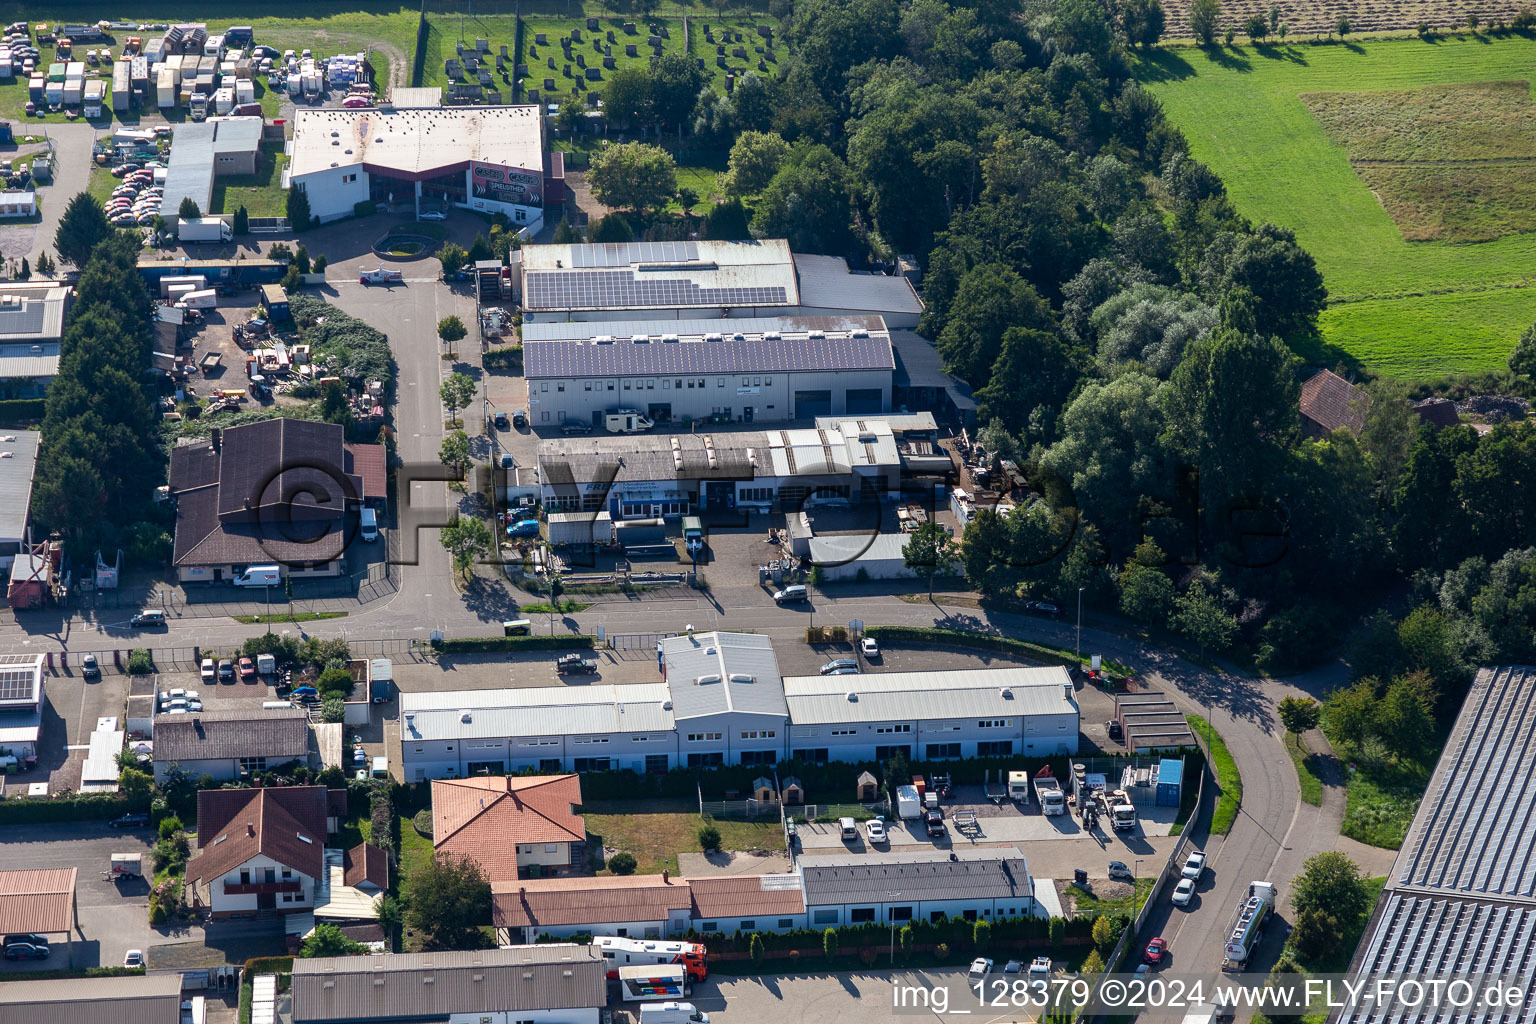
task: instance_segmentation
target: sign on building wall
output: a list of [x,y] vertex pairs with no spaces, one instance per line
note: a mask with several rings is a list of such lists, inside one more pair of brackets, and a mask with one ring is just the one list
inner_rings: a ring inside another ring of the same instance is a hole
[[495,165],[473,163],[471,172],[473,198],[481,200],[508,204],[538,207],[542,205],[542,175],[534,173]]

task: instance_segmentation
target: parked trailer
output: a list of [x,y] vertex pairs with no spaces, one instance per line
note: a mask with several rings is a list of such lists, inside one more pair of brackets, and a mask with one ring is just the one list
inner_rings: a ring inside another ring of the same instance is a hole
[[109,874],[112,879],[128,879],[139,878],[143,876],[142,853],[113,853],[110,857]]
[[184,276],[171,276],[160,278],[158,283],[160,296],[165,298],[170,296],[172,287],[186,285],[192,286],[192,290],[204,290],[207,286],[207,278],[202,275],[186,275]]
[[623,1002],[679,1001],[687,996],[687,975],[684,967],[680,964],[650,966],[641,965],[621,967],[618,972]]
[[217,290],[210,289],[208,290],[190,292],[176,304],[177,308],[198,309],[206,309],[217,308]]
[[617,979],[622,967],[636,965],[682,965],[692,981],[702,981],[707,975],[707,954],[704,945],[692,942],[638,939],[624,937],[599,935],[592,938],[592,943],[600,949],[607,964],[607,971],[609,979]]

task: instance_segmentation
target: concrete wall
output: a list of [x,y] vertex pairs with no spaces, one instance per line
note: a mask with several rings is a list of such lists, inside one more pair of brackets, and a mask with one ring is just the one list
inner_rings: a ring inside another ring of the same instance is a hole
[[978,743],[1011,742],[1010,755],[1047,756],[1076,753],[1079,723],[1077,714],[1060,714],[987,719],[1007,723],[1002,726],[979,727],[978,719],[920,720],[828,725],[796,725],[791,727],[790,756],[801,750],[827,749],[827,760],[850,762],[876,759],[876,749],[882,746],[909,745],[915,759],[929,759],[929,746],[936,744],[960,744],[960,758],[978,757]]
[[346,167],[329,168],[293,179],[292,183],[301,187],[308,197],[312,216],[321,221],[329,221],[353,215],[356,203],[369,198],[369,174],[359,166],[354,165]]
[[554,379],[530,381],[530,414],[537,425],[551,425],[573,420],[592,423],[594,414],[621,407],[648,412],[651,405],[670,404],[672,420],[707,418],[718,411],[729,410],[735,421],[744,422],[750,408],[751,422],[774,422],[810,418],[806,412],[795,409],[794,395],[801,391],[830,391],[831,407],[815,414],[846,415],[848,390],[878,389],[882,397],[879,412],[888,413],[891,408],[892,372],[867,370],[705,375]]

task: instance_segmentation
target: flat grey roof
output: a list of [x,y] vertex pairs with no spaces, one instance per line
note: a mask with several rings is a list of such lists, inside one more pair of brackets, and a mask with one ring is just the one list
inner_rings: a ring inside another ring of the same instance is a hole
[[713,632],[667,638],[661,642],[665,676],[672,696],[675,718],[681,720],[731,712],[786,717],[788,713],[781,676],[770,638],[764,635],[728,632]]
[[666,705],[671,696],[664,683],[618,685],[522,687],[491,690],[400,692],[403,735],[411,739],[433,740],[662,732],[674,729],[674,715]]
[[0,344],[0,379],[11,380],[34,378],[51,378],[57,376],[61,353],[60,342],[37,342],[25,344]]
[[525,375],[528,379],[693,374],[726,374],[771,372],[894,370],[894,360],[889,337],[827,333],[823,337],[739,338],[720,336],[682,340],[677,335],[583,341],[524,342]]
[[66,308],[72,291],[68,287],[50,288],[36,288],[8,284],[0,286],[0,342],[57,342],[63,335]]
[[1072,683],[1064,668],[1055,666],[874,673],[837,676],[794,676],[784,678],[784,692],[792,721],[797,725],[853,723],[1007,716],[1078,714],[1078,706],[1069,695]]
[[163,187],[162,209],[176,212],[185,198],[191,198],[205,215],[209,214],[214,173],[214,126],[206,121],[201,123],[187,122],[175,126],[165,181]]
[[67,1021],[71,1024],[178,1024],[180,1017],[181,975],[171,974],[97,978],[72,978],[62,983],[56,980],[12,981],[0,986],[0,1024],[37,1024],[48,1021]]
[[977,406],[970,388],[965,382],[944,371],[941,359],[933,342],[911,331],[892,330],[891,337],[897,360],[896,382],[899,386],[944,389],[949,393],[951,402],[962,411],[974,410]]
[[0,434],[0,540],[19,541],[24,539],[29,512],[40,434],[35,431],[11,430]]
[[799,860],[807,908],[832,905],[898,903],[941,900],[1032,899],[1032,884],[1024,854],[1016,847],[993,849],[935,850],[885,854],[878,857],[844,854],[802,856]]
[[845,259],[837,256],[793,254],[800,291],[800,304],[807,308],[915,314],[922,311],[923,305],[914,288],[906,278],[889,276],[878,273],[851,273]]
[[506,949],[305,959],[295,960],[292,981],[292,1019],[297,1024],[310,1022],[433,1019],[446,1019],[448,1015],[594,1008],[606,1005],[605,962],[596,947],[563,943],[511,947]]

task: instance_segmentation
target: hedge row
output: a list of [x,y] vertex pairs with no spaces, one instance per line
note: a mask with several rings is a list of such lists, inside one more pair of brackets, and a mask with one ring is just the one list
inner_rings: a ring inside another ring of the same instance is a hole
[[245,961],[243,978],[252,978],[258,974],[274,974],[291,973],[295,957],[290,956],[277,956],[273,957],[255,958]]
[[892,626],[872,626],[865,629],[866,634],[878,640],[909,643],[930,643],[1017,654],[1036,660],[1069,668],[1081,666],[1080,660],[1070,656],[1065,656],[1054,650],[1026,642],[998,635],[932,627]]
[[523,360],[523,353],[521,347],[513,346],[502,347],[489,349],[482,353],[482,364],[485,369],[505,369],[517,371],[521,371]]
[[130,812],[142,812],[150,809],[147,797],[136,799],[114,794],[59,797],[43,799],[13,798],[0,801],[0,825],[108,819]]
[[146,968],[129,968],[118,966],[56,969],[52,970],[6,971],[4,975],[5,983],[30,980],[54,981],[63,979],[136,976],[143,976],[146,972]]
[[45,414],[45,400],[41,398],[35,399],[22,399],[0,400],[0,426],[19,426],[25,424],[41,422]]
[[432,648],[439,653],[475,653],[504,651],[590,649],[594,646],[595,638],[589,635],[571,634],[570,635],[461,638],[433,641]]

